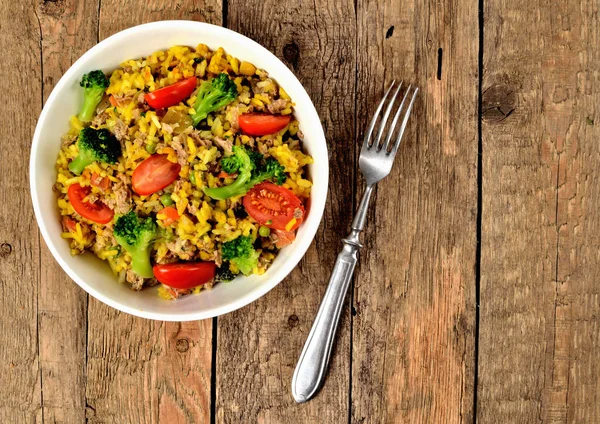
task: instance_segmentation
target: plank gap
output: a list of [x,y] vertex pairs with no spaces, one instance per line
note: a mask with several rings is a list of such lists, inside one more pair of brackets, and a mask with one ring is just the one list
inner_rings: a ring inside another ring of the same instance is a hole
[[441,80],[442,70],[442,63],[443,53],[443,49],[440,47],[438,50],[437,78],[439,80]]
[[217,361],[217,341],[218,329],[217,325],[218,318],[214,316],[212,324],[212,344],[211,367],[210,402],[210,424],[216,424],[216,395],[217,385],[216,379],[217,371],[216,367]]
[[480,310],[481,272],[482,220],[483,188],[482,133],[483,105],[483,73],[484,67],[483,63],[484,55],[484,0],[479,0],[478,23],[479,28],[478,79],[478,111],[477,130],[478,146],[477,169],[477,206],[476,229],[476,248],[475,271],[475,326],[474,355],[474,375],[473,398],[473,422],[477,423],[477,415],[479,363]]

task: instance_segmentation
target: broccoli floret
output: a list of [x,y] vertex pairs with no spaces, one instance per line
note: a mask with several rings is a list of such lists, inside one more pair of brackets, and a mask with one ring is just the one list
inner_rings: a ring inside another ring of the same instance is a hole
[[192,116],[193,125],[196,126],[212,112],[221,108],[234,101],[237,97],[237,86],[225,73],[221,73],[216,77],[209,81],[204,82],[199,89],[194,106],[195,112]]
[[255,152],[248,152],[244,147],[238,146],[233,146],[233,155],[222,159],[221,164],[223,170],[228,173],[239,173],[237,178],[231,185],[214,188],[204,188],[204,192],[210,197],[216,200],[224,200],[236,196],[244,195],[254,186],[266,180],[270,180],[279,185],[283,184],[286,179],[285,169],[275,158],[270,158],[265,160],[262,154]]
[[159,235],[157,226],[153,219],[149,217],[144,219],[139,217],[132,211],[119,217],[114,226],[114,239],[132,256],[132,268],[135,273],[144,278],[153,278],[153,272],[150,259],[150,255],[154,242]]
[[87,122],[91,121],[98,105],[101,101],[104,95],[106,89],[109,85],[109,80],[103,72],[99,70],[95,70],[88,73],[83,76],[79,86],[84,87],[84,103],[78,117],[81,122]]
[[239,236],[239,237],[223,244],[222,249],[222,255],[223,259],[228,260],[233,264],[245,275],[250,275],[258,263],[259,253],[254,249],[251,237],[247,236]]
[[215,281],[224,282],[229,282],[235,279],[236,275],[232,272],[231,273],[229,262],[223,262],[222,264],[217,270],[215,278]]
[[121,144],[109,130],[105,129],[95,129],[90,127],[86,127],[80,131],[77,142],[79,153],[77,157],[69,164],[69,168],[74,174],[78,175],[82,173],[86,166],[96,161],[104,162],[111,164],[115,164],[121,154]]

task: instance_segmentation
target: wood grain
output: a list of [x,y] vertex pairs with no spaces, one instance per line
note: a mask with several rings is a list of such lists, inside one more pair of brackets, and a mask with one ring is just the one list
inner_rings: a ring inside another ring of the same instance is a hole
[[[80,422],[85,419],[85,391],[87,340],[87,294],[80,288],[64,273],[47,248],[42,243],[41,254],[41,274],[38,303],[39,353],[41,377],[43,417],[44,421],[69,423]],[[74,61],[97,42],[97,16],[88,14],[90,10],[98,10],[98,0],[47,2],[38,5],[37,12],[41,33],[43,89],[44,101],[48,97],[55,84]]]
[[296,74],[310,95],[322,119],[328,142],[331,172],[329,197],[322,225],[313,244],[296,270],[270,293],[247,307],[218,319],[217,382],[217,423],[282,423],[346,422],[348,413],[349,362],[349,321],[347,307],[341,321],[328,379],[317,398],[303,405],[297,405],[291,395],[291,380],[294,368],[315,316],[337,253],[341,246],[340,239],[347,231],[351,218],[354,155],[355,19],[352,2],[309,1],[297,0],[283,3],[276,1],[234,1],[228,5],[229,27],[256,40],[285,61]]
[[600,71],[598,4],[594,1],[568,2],[535,1],[531,3],[487,0],[485,4],[483,127],[483,192],[481,286],[481,328],[479,368],[478,417],[482,422],[501,422],[588,423],[600,421],[598,351],[599,310],[597,277],[600,273],[599,239],[598,115]]
[[[210,417],[212,322],[208,320],[181,324],[155,322],[137,318],[116,311],[94,299],[90,299],[88,310],[88,354],[86,398],[88,403],[87,416],[89,422],[182,423],[209,423]],[[203,2],[155,1],[110,1],[102,0],[98,33],[102,39],[129,26],[162,19],[186,19],[207,20],[218,25],[221,21],[221,4],[212,0]]]
[[[352,422],[413,423],[464,423],[473,421],[476,227],[477,199],[477,9],[466,2],[406,1],[401,6],[379,1],[359,0],[357,4],[358,63],[357,110],[357,137],[361,137],[385,89],[394,77],[417,85],[421,90],[391,174],[377,186],[368,219],[354,291],[352,370]],[[440,80],[438,67],[439,48],[443,50]],[[361,178],[359,182],[361,196],[364,185]]]
[[40,27],[32,2],[26,1],[16,4],[0,2],[0,47],[3,52],[9,52],[0,63],[0,90],[3,108],[0,117],[0,127],[2,131],[2,153],[0,185],[1,224],[0,229],[0,320],[3,328],[0,334],[0,374],[2,378],[0,386],[0,422],[34,422],[42,419],[38,345],[38,323],[37,318],[40,274],[39,263],[39,238],[30,199],[27,166],[28,154],[37,116],[42,107]]

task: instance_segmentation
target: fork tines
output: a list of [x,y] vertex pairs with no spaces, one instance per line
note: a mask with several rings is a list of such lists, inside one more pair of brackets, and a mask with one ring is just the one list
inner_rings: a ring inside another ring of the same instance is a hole
[[[419,88],[409,85],[406,91],[390,125],[386,125],[389,117],[394,107],[403,84],[402,80],[396,87],[390,100],[388,102],[388,97],[396,84],[395,79],[386,92],[379,104],[370,123],[364,138],[363,149],[369,150],[374,147],[377,152],[383,150],[388,154],[395,154],[399,146],[410,115],[411,110]],[[387,106],[380,120],[376,136],[372,137],[375,127],[386,102]],[[402,116],[402,121],[393,145],[391,141],[393,136],[396,131],[398,122]],[[410,94],[410,101],[406,107],[405,105]],[[388,134],[382,142],[384,133]]]

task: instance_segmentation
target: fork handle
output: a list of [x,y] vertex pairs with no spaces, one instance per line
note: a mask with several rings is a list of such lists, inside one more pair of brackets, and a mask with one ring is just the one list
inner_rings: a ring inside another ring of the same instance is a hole
[[359,234],[363,229],[371,193],[373,186],[368,186],[363,197],[352,226],[352,233],[343,240],[344,245],[342,250],[338,255],[330,278],[329,284],[295,370],[292,381],[292,393],[297,403],[305,402],[314,396],[323,382],[326,374],[338,324],[345,298],[358,258],[358,252],[362,246],[359,240]]

